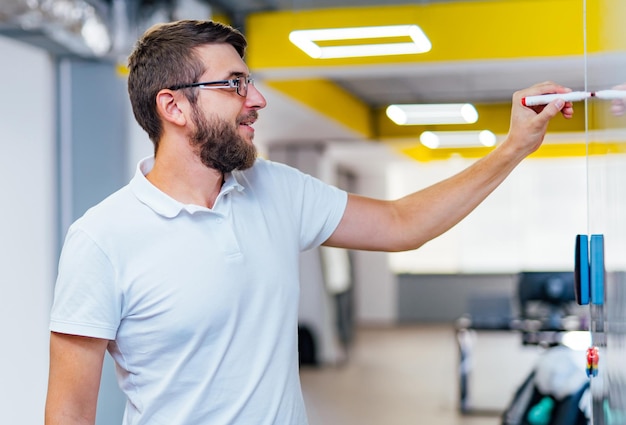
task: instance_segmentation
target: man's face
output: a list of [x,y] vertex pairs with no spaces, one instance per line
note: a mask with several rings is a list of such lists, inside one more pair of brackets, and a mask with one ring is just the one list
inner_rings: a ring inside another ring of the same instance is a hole
[[[253,144],[254,130],[252,126],[258,117],[258,110],[266,106],[266,100],[252,84],[248,84],[246,96],[242,96],[233,89],[225,88],[205,89],[201,91],[192,112],[193,129],[190,136],[190,142],[197,152],[204,165],[224,173],[237,169],[245,169],[252,166],[257,155],[256,149]],[[198,48],[198,53],[206,59],[207,71],[201,81],[227,80],[243,75],[249,75],[248,68],[233,47],[227,44],[214,44]]]

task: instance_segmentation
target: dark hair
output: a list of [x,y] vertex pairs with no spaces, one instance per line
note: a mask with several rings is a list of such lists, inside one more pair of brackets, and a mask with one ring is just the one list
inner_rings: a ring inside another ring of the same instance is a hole
[[[162,89],[184,83],[196,82],[205,71],[205,66],[196,53],[195,48],[208,44],[226,43],[233,46],[243,59],[247,43],[242,33],[227,25],[211,21],[181,20],[173,22],[156,25],[147,30],[137,43],[128,60],[128,91],[135,119],[146,132],[154,144],[156,153],[162,132],[162,124],[156,109],[156,95]],[[195,104],[197,96],[193,90],[186,90],[185,94],[191,102]]]

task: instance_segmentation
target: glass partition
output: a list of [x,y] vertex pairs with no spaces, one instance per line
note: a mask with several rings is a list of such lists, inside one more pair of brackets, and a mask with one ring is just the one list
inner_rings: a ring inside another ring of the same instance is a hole
[[[619,92],[608,92],[608,98],[592,97],[586,103],[586,135],[588,170],[588,230],[590,242],[591,275],[599,276],[604,273],[603,294],[597,293],[594,299],[592,286],[592,299],[590,305],[590,326],[592,346],[597,347],[599,356],[596,375],[594,361],[590,363],[593,425],[613,425],[626,424],[626,281],[626,117],[623,110],[623,99]],[[626,27],[623,20],[626,16],[626,3],[622,0],[582,0],[585,11],[585,90],[592,92],[617,89],[626,90]],[[604,256],[604,266],[601,260]]]

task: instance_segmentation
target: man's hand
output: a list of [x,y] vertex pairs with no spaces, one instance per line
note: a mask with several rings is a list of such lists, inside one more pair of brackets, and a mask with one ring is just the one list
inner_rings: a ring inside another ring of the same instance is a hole
[[516,150],[521,157],[525,157],[538,149],[543,141],[549,122],[560,112],[566,120],[573,116],[574,110],[572,102],[565,102],[559,98],[546,105],[524,106],[521,101],[524,97],[547,94],[564,93],[570,93],[570,89],[549,81],[515,92],[513,96],[510,129],[507,137],[504,143]]

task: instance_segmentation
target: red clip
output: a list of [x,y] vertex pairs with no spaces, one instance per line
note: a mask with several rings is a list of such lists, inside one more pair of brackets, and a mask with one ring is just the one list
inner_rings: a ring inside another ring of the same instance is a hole
[[588,377],[594,376],[595,378],[598,374],[599,351],[597,347],[591,347],[587,349],[587,361],[586,372]]

